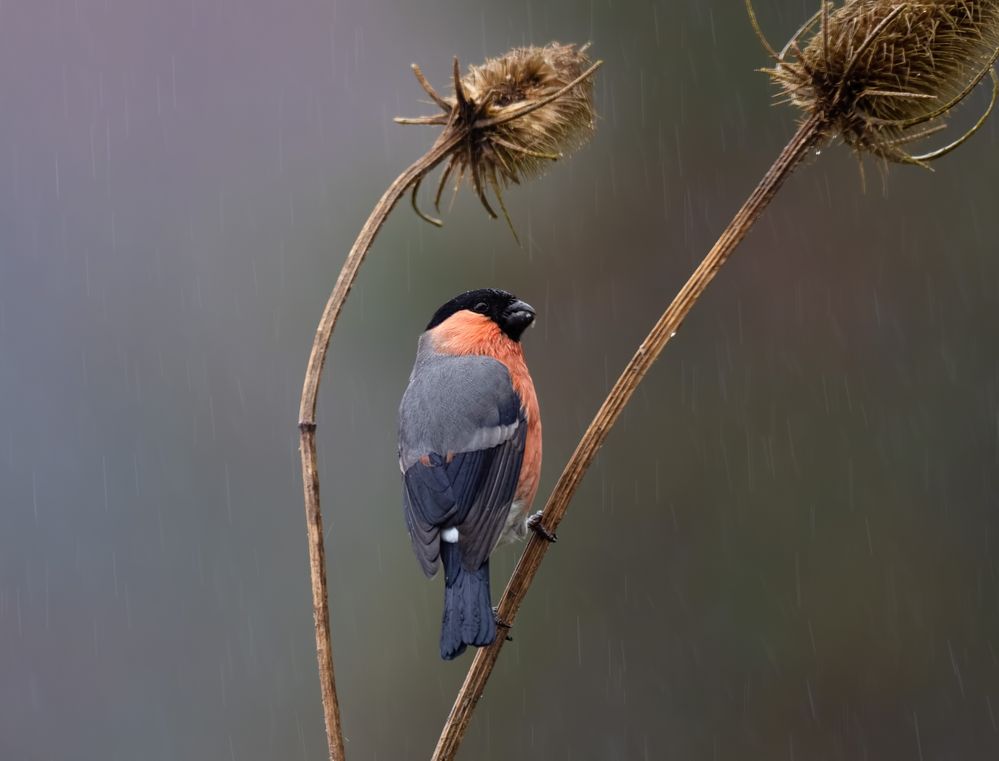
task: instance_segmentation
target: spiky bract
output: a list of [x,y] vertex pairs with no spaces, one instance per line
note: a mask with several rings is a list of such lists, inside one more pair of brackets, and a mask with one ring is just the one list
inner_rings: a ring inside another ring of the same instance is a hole
[[[414,70],[421,85],[445,113],[439,116],[396,120],[405,123],[442,125],[446,128],[443,137],[456,134],[461,136],[443,171],[435,199],[438,210],[443,189],[452,176],[457,190],[464,179],[470,180],[479,199],[491,216],[497,216],[485,194],[490,186],[509,222],[502,196],[503,187],[540,174],[547,165],[582,145],[593,132],[595,119],[592,74],[601,62],[593,63],[586,54],[587,46],[551,43],[543,47],[516,48],[501,56],[469,68],[465,76],[461,77],[456,58],[453,78],[454,94],[449,97],[439,96],[416,66]],[[420,214],[436,225],[440,222]],[[417,184],[413,195],[415,207]]]
[[[857,151],[869,153],[890,161],[918,163],[932,155],[913,156],[902,147],[942,128],[940,122],[989,73],[999,51],[999,0],[927,0],[903,3],[889,0],[848,0],[838,8],[830,2],[791,40],[770,72],[791,102],[809,114],[820,113],[827,117],[828,132],[836,134]],[[799,37],[811,34],[806,42],[799,44]]]

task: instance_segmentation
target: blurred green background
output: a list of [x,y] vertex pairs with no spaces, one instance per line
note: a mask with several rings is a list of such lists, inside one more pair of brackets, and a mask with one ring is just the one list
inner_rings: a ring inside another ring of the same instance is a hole
[[[519,44],[589,40],[606,64],[597,77],[598,129],[591,145],[506,198],[525,247],[463,191],[438,231],[401,206],[380,236],[343,315],[320,400],[319,431],[337,672],[350,760],[427,759],[469,660],[443,664],[437,654],[442,581],[425,581],[407,544],[395,458],[395,415],[420,330],[440,303],[465,288],[502,286],[536,305],[541,321],[525,342],[545,422],[544,496],[620,368],[794,129],[796,114],[773,105],[763,56],[739,1],[546,2],[353,0],[151,0],[6,0],[0,17],[0,760],[323,759],[325,750],[314,650],[295,423],[301,380],[316,321],[350,243],[384,187],[432,142],[433,128],[393,126],[391,116],[429,113],[407,66],[416,60],[436,85],[445,88],[452,54],[469,64]],[[994,119],[963,149],[928,171],[868,167],[864,193],[853,156],[831,146],[795,176],[704,298],[644,384],[585,481],[528,599],[467,737],[462,759],[994,759],[999,757],[999,591],[994,546],[999,528],[999,120]],[[779,42],[818,7],[812,2],[759,0],[761,23]],[[507,547],[492,564],[497,596],[517,556]],[[987,98],[978,91],[956,126],[969,123]]]

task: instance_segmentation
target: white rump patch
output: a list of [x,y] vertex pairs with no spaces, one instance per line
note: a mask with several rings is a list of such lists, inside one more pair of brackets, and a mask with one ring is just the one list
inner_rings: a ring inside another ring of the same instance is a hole
[[459,540],[459,533],[457,527],[452,527],[440,532],[441,540],[447,543],[457,543]]

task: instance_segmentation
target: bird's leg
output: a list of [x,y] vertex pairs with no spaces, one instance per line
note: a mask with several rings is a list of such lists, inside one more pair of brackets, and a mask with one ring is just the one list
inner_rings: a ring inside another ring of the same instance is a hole
[[557,535],[546,528],[542,523],[543,511],[538,511],[531,516],[527,521],[527,526],[537,534],[547,541],[553,543],[557,541]]
[[[504,620],[499,617],[499,610],[498,606],[493,606],[492,610],[495,622],[497,626],[509,631],[512,627],[510,623]],[[506,641],[513,641],[513,639],[508,633],[504,635]]]

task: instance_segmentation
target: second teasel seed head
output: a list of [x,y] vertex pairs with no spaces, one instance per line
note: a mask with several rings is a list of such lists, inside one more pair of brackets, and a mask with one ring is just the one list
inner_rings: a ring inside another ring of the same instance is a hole
[[999,0],[925,0],[905,3],[888,0],[848,0],[840,6],[828,2],[805,24],[780,53],[773,53],[777,63],[768,71],[790,101],[808,115],[819,114],[825,118],[827,134],[839,137],[854,150],[894,162],[923,164],[957,147],[983,123],[984,116],[969,133],[943,150],[923,155],[910,154],[904,146],[943,129],[942,120],[990,73],[999,53]]

